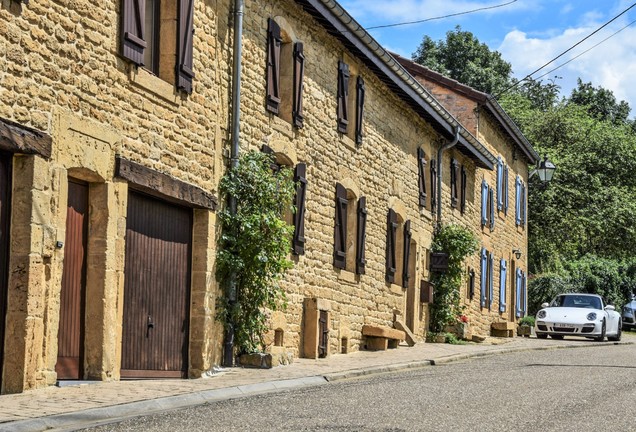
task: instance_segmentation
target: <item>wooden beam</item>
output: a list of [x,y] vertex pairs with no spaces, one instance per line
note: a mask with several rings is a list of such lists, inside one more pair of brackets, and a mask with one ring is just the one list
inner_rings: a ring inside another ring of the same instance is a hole
[[0,149],[11,153],[26,154],[37,154],[47,158],[51,158],[52,141],[51,137],[44,133],[31,128],[26,127],[0,117]]

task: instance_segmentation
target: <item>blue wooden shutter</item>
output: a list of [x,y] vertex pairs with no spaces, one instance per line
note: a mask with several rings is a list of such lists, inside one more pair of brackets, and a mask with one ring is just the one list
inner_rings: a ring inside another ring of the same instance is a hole
[[522,184],[521,205],[521,225],[525,227],[527,220],[527,187],[525,183]]
[[486,225],[488,221],[487,215],[488,203],[488,185],[486,181],[482,179],[481,196],[481,202],[482,206],[481,211],[481,223],[482,227]]
[[507,165],[504,168],[503,190],[504,199],[503,204],[504,215],[507,215],[507,213],[509,205],[509,200],[508,183],[509,169]]
[[527,288],[527,277],[525,273],[526,272],[522,272],[523,296],[522,312],[521,316],[526,316],[527,312],[528,291]]
[[488,280],[489,278],[488,285],[489,290],[488,303],[488,309],[490,310],[493,302],[494,292],[494,258],[492,252],[488,255]]
[[493,231],[495,227],[495,220],[496,218],[494,190],[493,188],[489,187],[488,198],[489,196],[489,209],[488,213],[489,219],[489,223],[490,231]]
[[499,302],[500,304],[499,311],[502,313],[506,311],[506,292],[507,270],[507,264],[506,260],[502,259],[500,261],[500,298]]
[[480,272],[480,304],[483,309],[486,305],[486,296],[487,274],[487,252],[485,248],[481,248]]
[[497,210],[499,211],[503,210],[504,202],[503,188],[504,166],[500,156],[497,163],[497,185],[496,183],[497,191]]
[[517,226],[521,224],[521,180],[519,176],[516,177],[515,188],[515,223]]
[[516,271],[516,281],[515,286],[516,292],[515,311],[516,317],[521,317],[522,309],[521,304],[522,306],[522,274],[521,269],[518,268]]

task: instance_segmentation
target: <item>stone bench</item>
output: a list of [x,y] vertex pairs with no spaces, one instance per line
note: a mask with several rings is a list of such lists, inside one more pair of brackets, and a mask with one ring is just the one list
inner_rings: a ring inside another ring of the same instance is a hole
[[405,340],[406,336],[405,332],[397,329],[370,325],[364,325],[362,329],[362,335],[366,337],[367,342],[366,349],[373,351],[397,348],[400,341]]

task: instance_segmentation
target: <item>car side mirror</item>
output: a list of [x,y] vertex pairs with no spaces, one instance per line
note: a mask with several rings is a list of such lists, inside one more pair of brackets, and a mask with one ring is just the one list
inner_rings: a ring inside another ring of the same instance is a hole
[[546,302],[541,304],[541,308],[547,308],[549,305],[550,304]]
[[611,305],[607,305],[605,308],[606,311],[615,311],[615,306]]

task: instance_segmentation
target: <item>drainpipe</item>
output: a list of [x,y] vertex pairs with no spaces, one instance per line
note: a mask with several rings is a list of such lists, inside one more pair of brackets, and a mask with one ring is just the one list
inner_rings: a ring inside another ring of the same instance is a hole
[[[235,0],[234,5],[234,30],[233,53],[232,86],[232,101],[231,142],[230,167],[234,168],[238,165],[239,149],[240,121],[241,66],[242,54],[242,41],[244,6],[244,0]],[[224,366],[230,367],[234,365],[234,322],[228,322],[226,328],[224,345],[223,362]],[[234,270],[230,275],[229,286],[227,287],[228,307],[232,310],[236,304],[238,296],[237,293],[237,275]],[[236,198],[230,194],[229,201],[229,207],[231,214],[236,214],[237,206]]]
[[442,165],[442,160],[443,152],[455,146],[459,139],[460,133],[462,129],[460,125],[455,126],[455,134],[454,139],[450,142],[440,147],[437,154],[437,177],[438,175],[437,184],[437,229],[441,228],[442,206],[442,172],[443,174]]

